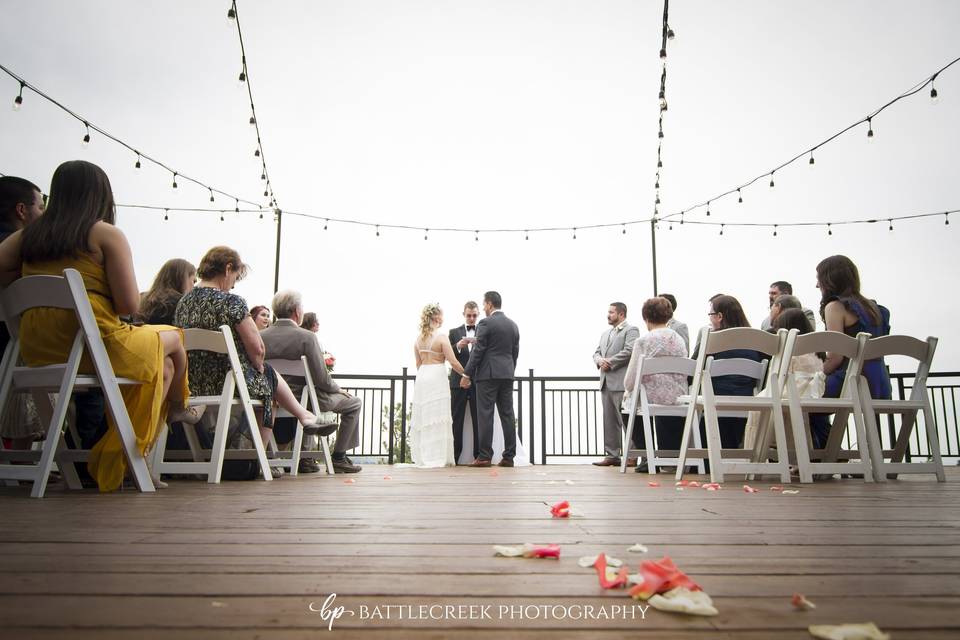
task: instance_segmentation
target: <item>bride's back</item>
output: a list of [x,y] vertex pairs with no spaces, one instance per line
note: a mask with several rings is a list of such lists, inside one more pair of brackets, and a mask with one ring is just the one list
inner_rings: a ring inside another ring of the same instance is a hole
[[446,361],[443,351],[443,346],[441,340],[446,340],[446,338],[441,332],[437,332],[426,338],[418,337],[416,342],[416,346],[421,358],[423,365],[438,364],[442,364]]

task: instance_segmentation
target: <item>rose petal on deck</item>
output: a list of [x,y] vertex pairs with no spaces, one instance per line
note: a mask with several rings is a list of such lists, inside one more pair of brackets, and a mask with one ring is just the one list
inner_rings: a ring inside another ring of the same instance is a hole
[[704,489],[710,491],[716,491],[722,488],[719,483],[712,482],[710,483],[706,483],[700,486]]
[[499,473],[495,470],[493,470],[489,472],[489,474],[490,476],[495,477],[499,475]]
[[392,478],[391,476],[387,475],[386,475],[382,478],[385,480],[391,480]]
[[799,493],[801,491],[797,490],[784,490],[783,489],[782,494],[787,495],[794,495]]
[[777,485],[775,485],[770,487],[770,491],[775,492],[779,492],[783,491],[783,486]]
[[662,593],[678,587],[682,587],[694,591],[702,590],[699,586],[683,572],[679,570],[667,555],[657,561],[648,560],[641,563],[640,570],[643,580],[629,591],[632,598],[639,599],[647,599],[658,593]]
[[643,554],[648,553],[648,548],[642,544],[637,543],[627,549],[628,553],[638,553]]
[[605,589],[620,588],[626,586],[628,573],[626,567],[621,567],[618,573],[612,577],[608,574],[608,566],[605,554],[601,553],[597,557],[594,565],[599,581],[601,587]]
[[522,557],[524,554],[524,549],[525,545],[515,545],[511,546],[505,545],[492,545],[496,556],[511,557]]
[[[583,568],[587,568],[592,567],[596,564],[600,554],[596,556],[583,556],[578,559],[578,565]],[[612,557],[604,557],[608,567],[620,568],[623,565],[623,561]]]
[[527,543],[524,547],[523,556],[527,558],[554,558],[559,559],[560,555],[560,546],[556,544],[540,545],[534,545]]
[[794,593],[791,600],[793,607],[799,610],[811,610],[816,608],[816,605],[810,601],[806,599],[804,595],[800,593]]
[[564,484],[569,485],[575,485],[575,482],[571,480],[567,479],[565,481],[564,479]]
[[566,518],[570,517],[570,506],[568,501],[564,500],[553,505],[550,508],[551,515],[555,518]]
[[675,486],[679,486],[684,487],[688,486],[691,482],[687,480],[681,480],[676,482],[675,481]]
[[700,488],[701,484],[697,481],[690,481],[687,486],[694,488]]
[[657,594],[650,597],[648,601],[651,606],[659,610],[693,615],[712,616],[718,615],[718,611],[713,605],[710,596],[702,591],[692,591],[683,587],[677,587],[661,595]]
[[647,483],[649,487],[660,487],[661,485],[659,482],[655,481],[648,481],[648,483]]
[[808,627],[808,631],[816,638],[824,640],[889,640],[890,635],[882,632],[873,622],[864,623],[831,625],[812,625]]
[[345,484],[355,484],[356,481],[353,479],[347,479],[342,482]]
[[749,493],[757,493],[760,491],[748,485],[743,485],[743,488],[744,492]]

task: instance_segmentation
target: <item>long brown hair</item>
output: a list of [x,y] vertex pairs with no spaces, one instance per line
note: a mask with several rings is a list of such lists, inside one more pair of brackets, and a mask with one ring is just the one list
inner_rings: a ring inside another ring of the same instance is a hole
[[858,269],[851,259],[843,255],[835,255],[824,259],[816,267],[817,278],[822,296],[820,308],[821,319],[825,319],[825,306],[834,299],[852,298],[858,301],[870,316],[874,323],[880,324],[881,320],[881,315],[876,303],[864,297],[860,291],[860,279]]
[[115,204],[109,180],[103,169],[89,162],[77,160],[62,163],[56,170],[51,181],[49,202],[43,215],[23,231],[21,255],[24,262],[38,262],[68,257],[75,258],[81,253],[90,253],[89,235],[93,226],[101,220],[110,224],[115,224]]
[[720,295],[713,298],[711,302],[714,312],[722,314],[721,325],[720,329],[725,329],[737,327],[751,327],[739,301],[732,296],[726,295]]
[[196,268],[187,260],[177,258],[166,261],[157,274],[151,287],[142,299],[139,314],[145,318],[150,318],[160,307],[165,305],[170,298],[178,294],[184,294],[184,284],[187,278],[193,278],[196,274]]

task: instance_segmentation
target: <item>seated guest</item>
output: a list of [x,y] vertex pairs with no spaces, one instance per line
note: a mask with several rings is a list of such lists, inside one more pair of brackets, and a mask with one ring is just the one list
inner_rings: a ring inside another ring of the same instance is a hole
[[[722,330],[737,327],[750,327],[749,323],[738,300],[729,295],[720,295],[710,299],[708,316],[712,330]],[[729,395],[752,396],[755,390],[755,380],[747,376],[737,375],[726,375],[711,377],[715,395]],[[722,448],[729,449],[739,448],[743,445],[746,418],[728,417],[719,417],[718,422]],[[759,362],[765,359],[764,355],[754,350],[734,349],[713,354],[714,360],[736,358],[750,359]],[[705,426],[701,418],[701,427],[702,441],[706,442]],[[699,344],[692,357],[698,358]]]
[[[308,330],[314,333],[318,333],[319,329],[319,324],[317,316],[315,312],[309,312],[305,313],[301,322],[300,327]],[[273,312],[276,316],[276,311]]]
[[[667,327],[678,333],[683,340],[687,350],[683,357],[687,357],[689,353],[689,331],[687,325],[672,316],[667,323]],[[664,298],[670,302],[672,308],[672,312],[675,313],[677,309],[677,301],[673,294],[660,294],[660,297]]]
[[[859,273],[855,264],[847,256],[835,255],[825,259],[816,266],[817,285],[822,295],[820,312],[828,331],[838,331],[854,337],[860,332],[869,333],[873,338],[890,334],[890,314],[887,309],[861,294]],[[862,374],[867,380],[872,399],[890,399],[892,395],[891,383],[883,357],[864,362]],[[823,368],[827,377],[824,397],[832,398],[839,397],[846,374],[848,361],[840,355],[828,353]],[[825,444],[828,433],[828,431],[814,435],[815,443]]]
[[270,310],[265,306],[260,305],[253,307],[250,311],[250,315],[253,319],[256,327],[258,331],[262,331],[270,326]]
[[[646,301],[642,308],[642,317],[649,332],[634,341],[633,349],[624,380],[625,392],[623,404],[624,410],[628,413],[633,393],[639,393],[637,386],[637,374],[644,358],[667,357],[687,358],[687,347],[681,336],[668,326],[673,312],[672,304],[664,297],[655,297]],[[679,396],[689,392],[686,376],[679,374],[654,374],[645,376],[639,381],[645,390],[649,403],[662,405],[674,405]],[[684,417],[658,416],[655,421],[657,449],[679,450],[684,423]],[[634,425],[634,433],[640,433],[639,442],[635,437],[634,441],[641,450],[645,447],[645,438],[642,426],[638,417]],[[647,471],[647,463],[637,465],[636,470],[641,473]]]
[[[356,473],[362,469],[353,464],[345,453],[359,445],[358,431],[361,401],[339,387],[331,378],[324,363],[324,357],[315,333],[302,327],[303,315],[301,294],[294,291],[281,291],[274,296],[272,303],[273,311],[276,320],[274,325],[260,333],[266,348],[267,358],[297,360],[306,355],[321,412],[329,411],[342,415],[332,456],[335,473]],[[304,382],[302,378],[295,382],[291,382],[291,386],[299,396]]]
[[770,312],[768,318],[770,325],[769,331],[774,333],[777,331],[773,327],[777,318],[784,310],[791,309],[803,309],[799,299],[793,295],[783,294],[776,298],[770,308]]
[[[771,284],[768,291],[769,306],[772,307],[779,295],[793,295],[793,287],[789,282],[783,281],[778,281]],[[816,330],[816,319],[813,311],[803,307],[803,311],[808,319],[813,330]],[[770,331],[773,319],[768,315],[761,323],[761,330]]]
[[[307,428],[317,423],[317,418],[301,406],[287,384],[264,360],[265,348],[262,340],[244,299],[230,292],[236,283],[246,275],[247,268],[236,251],[226,246],[218,246],[209,250],[202,259],[196,273],[200,279],[195,287],[181,298],[176,311],[176,325],[183,328],[195,328],[218,331],[221,325],[227,325],[231,328],[250,397],[263,402],[262,413],[257,406],[260,434],[265,444],[268,440],[273,426],[273,404],[277,404],[292,414]],[[220,395],[229,364],[227,355],[203,351],[191,352],[189,360],[189,376],[191,393],[200,396]]]
[[[186,359],[180,332],[173,327],[158,325],[132,326],[121,321],[119,316],[137,313],[140,301],[130,247],[124,234],[114,225],[115,207],[109,179],[100,167],[84,161],[69,161],[59,166],[52,177],[50,202],[44,215],[21,231],[14,232],[0,247],[0,271],[6,284],[19,275],[61,275],[66,268],[78,269],[85,281],[88,297],[115,375],[143,381],[138,385],[123,386],[121,391],[142,455],[153,445],[160,420],[197,421],[197,412],[184,408],[187,396]],[[20,323],[21,356],[28,366],[42,366],[66,362],[79,326],[73,311],[48,307],[27,310]],[[112,416],[108,415],[110,429],[94,446],[87,466],[103,492],[120,488],[127,467],[122,444]],[[80,373],[94,373],[89,361],[80,364]]]
[[[39,188],[31,182],[22,178],[11,176],[1,176],[0,181],[0,242],[40,217],[44,210],[44,198]],[[9,440],[10,449],[29,449],[36,436],[45,432],[46,425],[41,424],[36,407],[30,394],[11,394],[0,418],[0,435]],[[0,322],[0,354],[4,351],[10,338],[6,325]]]
[[178,259],[172,259],[164,263],[157,275],[149,291],[142,296],[139,318],[144,322],[150,324],[174,324],[174,318],[177,305],[182,296],[192,290],[196,282],[196,269],[188,260]]
[[[788,367],[788,375],[794,378],[801,398],[819,398],[824,396],[825,378],[823,370],[823,362],[826,356],[820,353],[809,353],[792,357]],[[814,332],[805,314],[799,306],[787,309],[776,316],[771,331],[775,332],[782,328],[787,330],[798,329],[798,336]],[[746,429],[745,446],[750,448],[754,443],[753,437],[759,423],[759,412],[751,412]],[[813,434],[822,429],[823,422],[827,417],[823,414],[810,414],[811,430]]]

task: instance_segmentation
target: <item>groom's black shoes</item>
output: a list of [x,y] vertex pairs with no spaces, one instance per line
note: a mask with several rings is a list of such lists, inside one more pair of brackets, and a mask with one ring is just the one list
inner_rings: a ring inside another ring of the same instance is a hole
[[485,467],[491,467],[492,465],[491,461],[489,460],[477,458],[471,463],[467,466],[480,468]]
[[514,461],[511,459],[503,458],[497,465],[497,466],[504,467],[514,467]]

